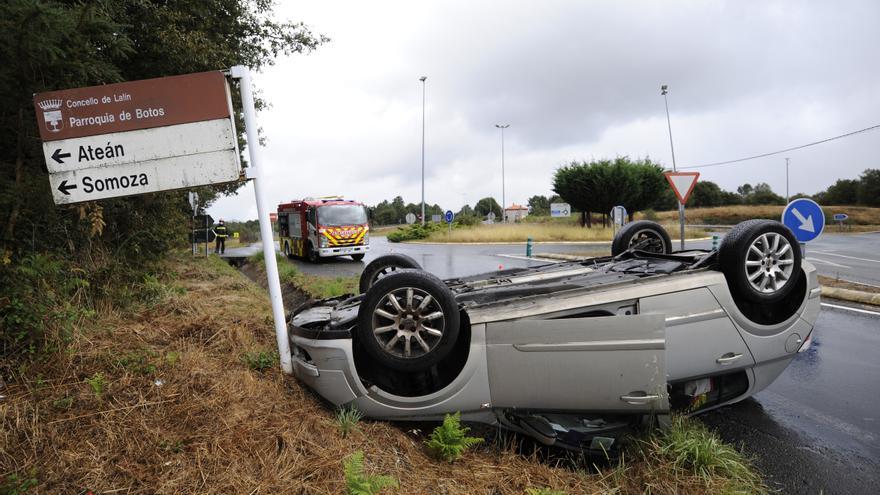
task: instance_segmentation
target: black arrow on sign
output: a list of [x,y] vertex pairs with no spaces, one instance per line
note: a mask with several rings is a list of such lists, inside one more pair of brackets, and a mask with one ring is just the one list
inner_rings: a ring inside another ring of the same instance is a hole
[[65,180],[59,185],[58,190],[61,192],[65,195],[71,195],[68,191],[72,189],[76,189],[78,186],[74,184],[72,185],[67,185],[67,180]]
[[62,164],[65,162],[61,159],[63,158],[67,158],[71,156],[71,154],[69,153],[63,153],[62,154],[61,149],[56,149],[52,156],[52,157],[57,163]]

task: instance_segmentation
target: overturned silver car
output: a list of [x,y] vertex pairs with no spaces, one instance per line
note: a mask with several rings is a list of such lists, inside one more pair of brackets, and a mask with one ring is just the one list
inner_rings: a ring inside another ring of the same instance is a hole
[[409,257],[393,254],[375,259],[361,275],[361,295],[315,302],[295,311],[288,322],[296,376],[334,405],[356,407],[368,417],[393,420],[439,420],[447,413],[460,411],[464,420],[494,424],[526,434],[546,444],[575,449],[609,449],[618,433],[647,417],[675,411],[691,414],[737,402],[769,386],[799,351],[807,350],[819,309],[819,289],[814,267],[803,261],[797,240],[785,226],[775,221],[751,220],[735,226],[717,250],[674,251],[667,232],[654,222],[641,221],[628,224],[614,237],[612,256],[442,280],[424,271]]

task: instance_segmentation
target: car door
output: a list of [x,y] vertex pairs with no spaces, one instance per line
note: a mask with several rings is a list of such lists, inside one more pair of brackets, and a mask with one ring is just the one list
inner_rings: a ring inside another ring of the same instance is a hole
[[668,411],[665,363],[665,324],[663,315],[623,315],[619,316],[549,319],[528,319],[489,323],[486,330],[488,371],[492,406],[496,407],[567,411],[658,412]]

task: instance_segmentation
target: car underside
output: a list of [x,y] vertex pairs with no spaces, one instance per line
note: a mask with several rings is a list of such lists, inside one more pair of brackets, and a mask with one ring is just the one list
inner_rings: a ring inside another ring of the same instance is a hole
[[382,256],[367,266],[361,279],[361,295],[310,302],[292,313],[289,323],[295,374],[333,405],[355,407],[369,417],[393,420],[440,420],[446,413],[462,412],[462,418],[520,431],[544,443],[574,449],[610,450],[620,432],[650,417],[675,411],[692,414],[739,401],[770,385],[800,350],[806,349],[819,308],[819,291],[814,267],[801,261],[797,247],[776,222],[752,223],[731,232],[732,241],[718,250],[673,251],[663,228],[649,222],[633,222],[610,256],[440,280],[400,255]]

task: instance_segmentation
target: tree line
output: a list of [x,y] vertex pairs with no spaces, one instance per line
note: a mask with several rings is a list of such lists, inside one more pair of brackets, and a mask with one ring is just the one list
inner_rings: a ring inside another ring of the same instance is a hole
[[[552,178],[552,189],[556,194],[550,196],[534,195],[528,198],[529,215],[549,216],[551,203],[567,202],[579,216],[581,224],[590,227],[596,214],[603,225],[607,224],[609,211],[618,204],[627,208],[631,221],[635,212],[649,210],[664,211],[677,209],[677,200],[663,173],[665,168],[647,158],[632,160],[626,157],[612,159],[572,162],[557,169]],[[688,202],[687,207],[712,207],[736,205],[784,205],[787,199],[777,193],[766,183],[744,183],[734,191],[723,190],[716,182],[701,180],[696,183]],[[804,197],[811,198],[824,205],[851,205],[880,206],[880,169],[867,169],[856,179],[840,179],[827,189],[812,196],[801,193],[793,194],[788,200]],[[384,201],[371,209],[373,222],[380,225],[404,223],[406,213],[420,214],[420,204],[406,203],[398,196],[392,202]],[[475,224],[484,220],[491,211],[500,220],[502,216],[501,205],[492,197],[484,197],[473,206],[465,205],[456,214],[457,222],[465,224]],[[437,204],[425,207],[429,214],[442,214],[443,210]]]

